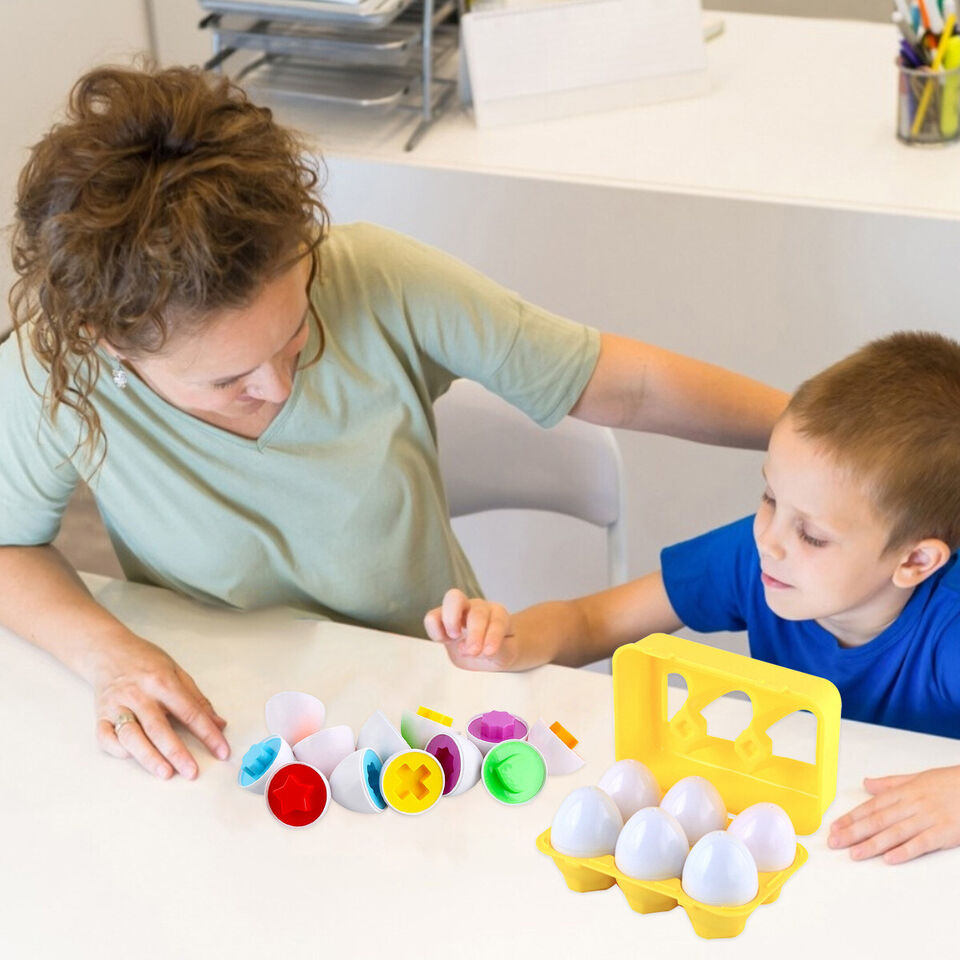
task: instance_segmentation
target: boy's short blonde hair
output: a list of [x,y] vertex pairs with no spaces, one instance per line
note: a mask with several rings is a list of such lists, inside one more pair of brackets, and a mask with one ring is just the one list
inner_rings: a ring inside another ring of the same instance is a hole
[[932,537],[944,541],[952,550],[960,546],[960,343],[932,332],[899,332],[870,343],[801,385],[786,408],[798,432],[821,445],[842,466],[863,483],[877,511],[891,524],[886,550],[899,548],[910,542]]

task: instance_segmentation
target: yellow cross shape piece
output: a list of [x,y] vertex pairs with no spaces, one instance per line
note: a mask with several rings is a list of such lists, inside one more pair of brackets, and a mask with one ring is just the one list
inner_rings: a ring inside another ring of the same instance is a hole
[[398,794],[401,798],[405,798],[412,793],[419,800],[429,793],[429,789],[424,782],[429,776],[431,772],[422,764],[415,770],[403,763],[397,771],[398,784],[397,789]]
[[444,776],[440,762],[433,756],[422,750],[411,750],[395,755],[385,764],[381,774],[381,793],[388,805],[399,812],[407,814],[419,814],[430,808],[443,794]]

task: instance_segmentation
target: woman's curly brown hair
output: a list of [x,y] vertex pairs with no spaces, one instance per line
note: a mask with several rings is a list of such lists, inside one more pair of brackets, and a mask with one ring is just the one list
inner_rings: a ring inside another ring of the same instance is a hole
[[51,420],[61,403],[77,412],[83,424],[83,441],[93,449],[101,438],[100,418],[89,399],[101,370],[97,344],[104,340],[129,358],[160,350],[173,332],[186,332],[217,310],[247,305],[266,281],[308,249],[315,255],[330,220],[316,193],[319,175],[297,135],[275,123],[270,110],[251,103],[242,89],[221,75],[205,74],[197,68],[145,69],[106,67],[90,71],[74,85],[65,117],[34,148],[19,178],[12,244],[13,265],[19,277],[8,298],[22,353],[25,335],[49,375],[45,396]]

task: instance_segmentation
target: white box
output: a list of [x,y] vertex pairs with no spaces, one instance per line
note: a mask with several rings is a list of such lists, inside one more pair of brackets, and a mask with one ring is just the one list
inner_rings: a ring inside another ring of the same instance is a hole
[[698,95],[708,90],[700,0],[564,0],[548,5],[505,7],[472,12],[463,17],[461,57],[465,57],[476,123],[485,126],[535,121]]

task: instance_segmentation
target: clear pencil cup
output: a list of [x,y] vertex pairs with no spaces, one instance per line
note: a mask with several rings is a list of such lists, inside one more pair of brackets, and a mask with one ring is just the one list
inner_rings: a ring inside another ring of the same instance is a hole
[[898,139],[909,144],[945,144],[960,139],[960,68],[936,71],[912,68],[898,60],[898,87],[897,132]]

